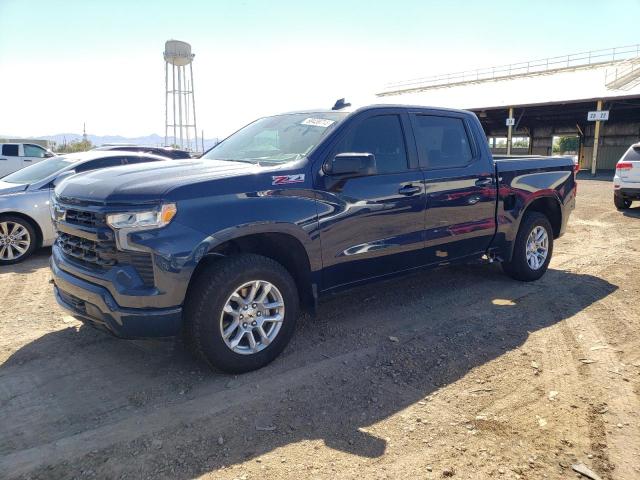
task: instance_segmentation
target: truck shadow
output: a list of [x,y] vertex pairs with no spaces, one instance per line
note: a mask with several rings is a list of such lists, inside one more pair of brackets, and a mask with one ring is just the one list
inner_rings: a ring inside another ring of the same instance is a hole
[[51,255],[51,247],[36,249],[31,257],[19,263],[12,264],[10,265],[0,266],[0,275],[6,273],[10,273],[27,274],[44,268],[48,268],[49,263],[49,259]]
[[639,206],[633,206],[632,204],[632,208],[627,209],[621,211],[624,216],[635,218],[640,218],[640,205],[638,205],[638,203],[633,204]]
[[613,178],[615,174],[615,170],[603,170],[599,171],[595,176],[591,174],[590,170],[582,170],[578,172],[577,179],[579,181],[606,181],[613,182]]
[[[190,358],[178,342],[125,342],[85,327],[68,328],[42,336],[14,353],[0,368],[0,403],[5,434],[0,442],[0,456],[9,455],[118,422],[144,423],[145,415],[167,408],[166,420],[145,434],[123,428],[117,445],[89,444],[75,460],[49,458],[33,473],[52,478],[69,478],[79,466],[92,465],[98,477],[111,477],[113,472],[153,472],[154,478],[191,478],[251,459],[292,443],[319,440],[333,448],[371,459],[383,455],[388,444],[383,435],[364,431],[467,375],[470,371],[522,346],[533,332],[556,325],[609,295],[619,288],[598,277],[551,269],[541,281],[528,284],[511,281],[494,267],[466,266],[414,274],[404,278],[361,287],[327,299],[321,304],[317,318],[303,318],[289,348],[272,364],[259,371],[236,377],[208,372]],[[202,405],[195,415],[173,418],[179,404]],[[216,413],[207,413],[211,406],[237,392],[237,400]],[[152,444],[159,431],[165,430],[161,448]],[[131,451],[145,452],[132,458]]]

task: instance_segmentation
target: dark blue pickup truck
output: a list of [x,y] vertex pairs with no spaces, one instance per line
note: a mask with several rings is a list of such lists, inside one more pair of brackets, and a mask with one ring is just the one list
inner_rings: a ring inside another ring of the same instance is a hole
[[290,340],[301,308],[313,311],[319,296],[351,286],[423,268],[476,260],[501,261],[506,273],[521,281],[536,280],[544,274],[551,258],[554,239],[562,235],[576,200],[576,169],[572,158],[492,158],[479,121],[471,112],[408,106],[370,106],[351,111],[339,104],[331,110],[311,110],[261,118],[233,134],[197,160],[171,161],[112,168],[73,176],[57,187],[51,209],[58,235],[51,260],[56,300],[82,321],[125,338],[156,337],[184,334],[193,351],[210,365],[235,373],[262,367],[276,357]]

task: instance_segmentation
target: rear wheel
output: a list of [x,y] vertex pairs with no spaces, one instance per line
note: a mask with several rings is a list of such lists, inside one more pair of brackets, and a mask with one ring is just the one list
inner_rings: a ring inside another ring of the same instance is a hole
[[35,249],[37,241],[34,227],[30,222],[20,217],[10,216],[0,216],[0,265],[5,265],[17,263],[23,261],[31,255]]
[[287,345],[294,331],[298,313],[298,294],[295,282],[287,270],[274,260],[254,254],[244,254],[225,258],[213,263],[195,279],[185,305],[185,317],[187,341],[195,354],[211,366],[232,373],[241,373],[260,368],[275,359]]
[[615,192],[614,197],[614,203],[615,207],[619,210],[627,209],[631,207],[632,202],[631,200],[624,197],[620,194]]
[[538,212],[527,212],[523,217],[515,240],[512,258],[510,262],[503,262],[502,266],[504,271],[513,278],[522,281],[535,281],[544,275],[551,259],[553,248],[553,231],[550,223],[546,216]]

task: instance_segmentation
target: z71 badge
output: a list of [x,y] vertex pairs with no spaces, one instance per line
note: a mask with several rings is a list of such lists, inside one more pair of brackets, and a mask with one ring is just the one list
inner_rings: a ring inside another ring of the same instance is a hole
[[289,175],[284,175],[272,176],[272,185],[282,185],[289,184],[300,183],[304,182],[305,178],[305,174],[293,174]]

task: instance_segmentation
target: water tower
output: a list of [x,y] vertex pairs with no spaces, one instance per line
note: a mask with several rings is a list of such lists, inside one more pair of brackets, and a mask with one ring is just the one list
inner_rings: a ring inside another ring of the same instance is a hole
[[[189,150],[197,150],[198,144],[197,135],[192,62],[195,55],[191,51],[191,45],[185,42],[176,40],[170,40],[165,43],[164,59],[165,63],[165,83],[166,87],[165,104],[165,145],[176,144],[181,148]],[[186,66],[190,68],[187,76]],[[173,142],[168,140],[173,137]]]

